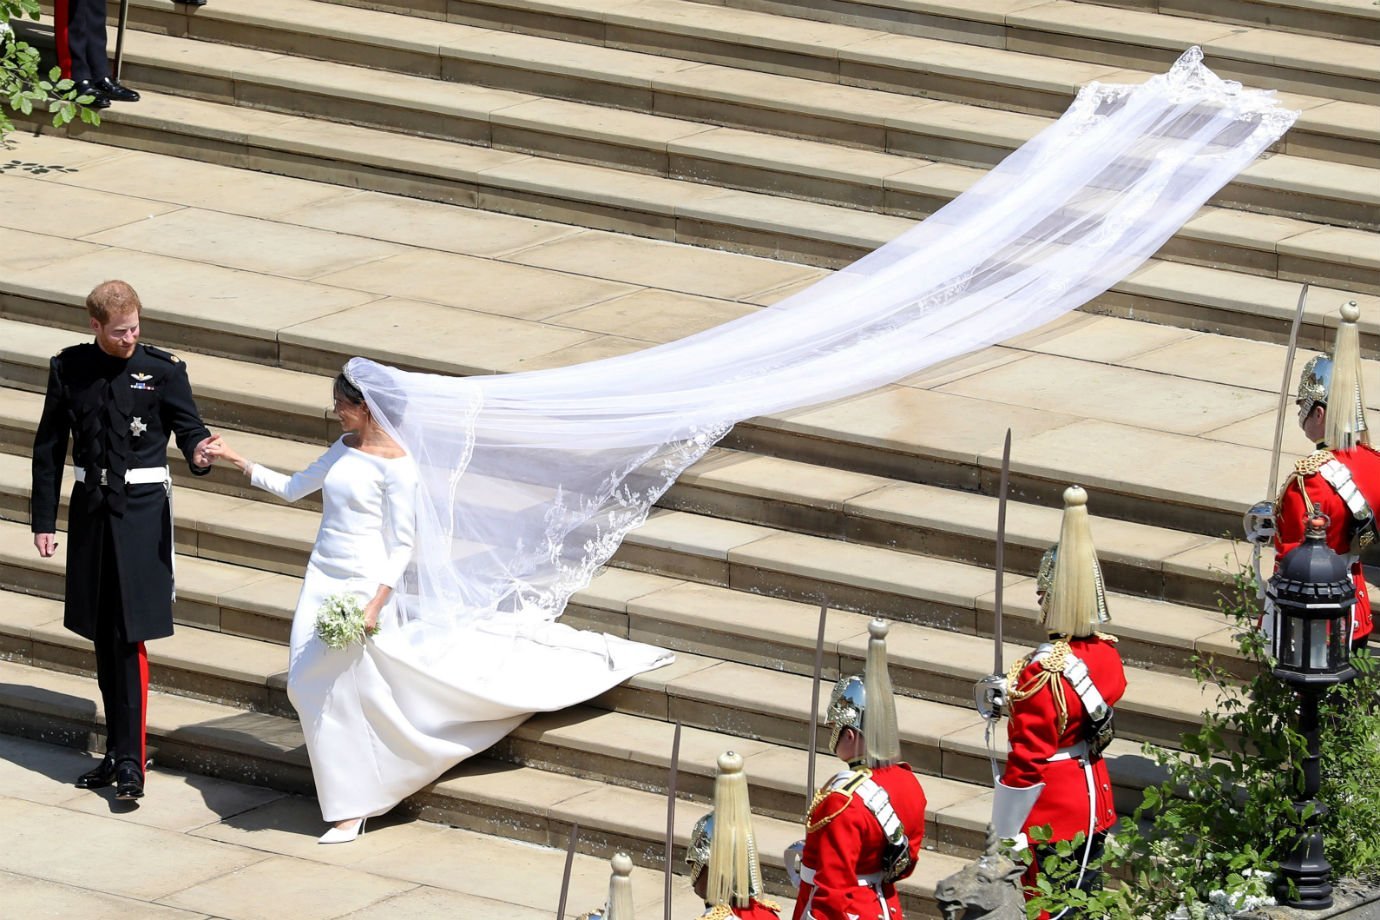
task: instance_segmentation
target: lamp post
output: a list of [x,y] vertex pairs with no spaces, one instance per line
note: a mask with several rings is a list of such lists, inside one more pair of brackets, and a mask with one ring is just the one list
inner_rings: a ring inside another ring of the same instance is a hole
[[[1349,662],[1352,610],[1357,600],[1348,562],[1325,544],[1328,519],[1319,513],[1308,520],[1304,542],[1282,558],[1266,592],[1275,617],[1272,651],[1276,663],[1271,673],[1295,687],[1300,696],[1299,731],[1306,741],[1308,753],[1303,763],[1303,788],[1293,807],[1300,818],[1300,831],[1291,854],[1280,864],[1275,894],[1280,903],[1307,911],[1332,907],[1331,868],[1325,857],[1323,836],[1316,826],[1326,808],[1315,800],[1320,786],[1319,698],[1328,687],[1355,678],[1356,672]],[[1305,820],[1304,812],[1311,804],[1313,811]],[[1290,896],[1290,880],[1296,892]]]

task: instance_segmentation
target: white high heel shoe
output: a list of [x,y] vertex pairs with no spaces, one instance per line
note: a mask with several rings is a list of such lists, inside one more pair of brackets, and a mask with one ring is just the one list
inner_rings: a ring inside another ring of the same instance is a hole
[[352,842],[363,833],[367,818],[361,818],[344,828],[333,826],[317,840],[319,844],[340,844]]

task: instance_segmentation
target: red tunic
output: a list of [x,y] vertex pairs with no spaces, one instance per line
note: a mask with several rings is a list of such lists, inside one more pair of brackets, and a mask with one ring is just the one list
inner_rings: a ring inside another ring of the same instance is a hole
[[[1341,555],[1350,554],[1357,523],[1342,498],[1320,473],[1304,474],[1304,490],[1315,509],[1323,512],[1329,519],[1326,541],[1329,548]],[[1288,478],[1280,496],[1276,518],[1276,561],[1303,542],[1308,508],[1299,485],[1299,478],[1296,473]],[[1352,449],[1331,451],[1332,455],[1350,470],[1353,481],[1373,510],[1380,499],[1380,453],[1368,446],[1360,445]],[[1353,642],[1368,636],[1372,630],[1372,618],[1367,586],[1360,561],[1356,560],[1351,567],[1358,600],[1353,610]]]
[[[1079,760],[1067,758],[1049,762],[1058,751],[1085,740],[1087,720],[1082,702],[1065,676],[1052,674],[1051,682],[1026,699],[1012,702],[1008,729],[1011,748],[1001,782],[1011,787],[1025,787],[1046,783],[1022,830],[1028,834],[1032,827],[1050,826],[1052,841],[1069,840],[1089,828],[1090,806],[1085,772]],[[1096,637],[1071,639],[1069,649],[1086,664],[1093,682],[1108,705],[1114,705],[1124,694],[1126,683],[1122,662],[1113,642]],[[1116,820],[1109,775],[1104,760],[1098,756],[1092,763],[1096,803],[1095,831],[1106,831]],[[1062,682],[1068,720],[1060,732],[1052,682],[1056,680]],[[1028,686],[1045,670],[1040,662],[1026,663],[1013,690]]]
[[[803,875],[794,913],[794,920],[901,920],[902,915],[894,884],[859,885],[859,879],[881,872],[885,835],[879,822],[860,797],[833,790],[823,797],[811,811],[802,859]],[[872,770],[871,779],[887,791],[892,806],[909,839],[911,862],[906,875],[914,870],[924,835],[926,798],[919,781],[907,763]],[[832,786],[839,776],[852,775],[854,770],[847,770],[830,780],[825,788]]]

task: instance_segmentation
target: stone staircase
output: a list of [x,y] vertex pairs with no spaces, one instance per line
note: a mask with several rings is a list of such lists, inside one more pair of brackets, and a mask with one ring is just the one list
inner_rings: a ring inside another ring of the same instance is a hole
[[[0,730],[87,747],[97,735],[90,648],[61,629],[62,556],[39,560],[28,537],[28,460],[49,354],[83,337],[85,290],[108,275],[128,276],[145,296],[146,340],[181,350],[207,420],[252,457],[281,469],[299,469],[339,432],[327,412],[329,377],[353,353],[446,374],[512,372],[624,353],[760,309],[877,246],[948,201],[1055,117],[1089,79],[1137,82],[1198,42],[1219,74],[1281,89],[1303,114],[1293,131],[1206,207],[1153,260],[1074,317],[861,397],[743,423],[683,478],[567,612],[569,621],[675,649],[678,661],[572,710],[540,716],[402,805],[420,817],[557,847],[578,822],[583,851],[659,863],[673,723],[682,723],[677,845],[709,799],[715,757],[729,747],[745,754],[770,886],[783,891],[780,849],[800,835],[817,608],[827,598],[826,679],[861,668],[869,616],[888,616],[904,748],[929,794],[928,851],[903,893],[908,910],[931,913],[933,885],[981,846],[991,787],[982,728],[969,703],[971,682],[990,670],[997,477],[1003,429],[1015,430],[1005,589],[1008,661],[1037,638],[1032,572],[1058,529],[1058,495],[1071,480],[1086,485],[1131,685],[1119,714],[1112,773],[1123,809],[1154,776],[1139,742],[1171,743],[1213,703],[1186,674],[1192,654],[1211,654],[1245,673],[1214,599],[1245,550],[1235,539],[1241,508],[1263,496],[1279,371],[1299,280],[1315,283],[1301,337],[1305,348],[1322,345],[1341,299],[1358,299],[1367,353],[1380,346],[1380,68],[1377,9],[1345,0],[1081,3],[1038,0],[541,0],[225,1],[192,10],[163,0],[132,0],[126,74],[145,101],[109,110],[99,130],[20,142],[25,161],[66,168],[0,174]],[[310,772],[284,685],[286,633],[320,506],[278,504],[226,469],[193,481],[175,467],[179,634],[152,645],[150,730],[160,763],[310,793]]]

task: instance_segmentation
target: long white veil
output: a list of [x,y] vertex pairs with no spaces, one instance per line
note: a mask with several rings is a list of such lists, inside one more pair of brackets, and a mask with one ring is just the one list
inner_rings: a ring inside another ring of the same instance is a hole
[[942,210],[881,249],[770,308],[681,340],[629,355],[560,369],[463,379],[405,372],[356,357],[347,367],[380,420],[416,460],[422,479],[415,572],[406,596],[406,616],[437,626],[471,626],[482,620],[532,624],[553,620],[681,473],[740,420],[859,393],[1040,326],[1094,298],[1143,262],[1214,194],[1288,129],[1297,114],[1279,107],[1271,95],[1216,78],[1193,47],[1169,71],[1139,86],[1089,84],[1066,113]]

